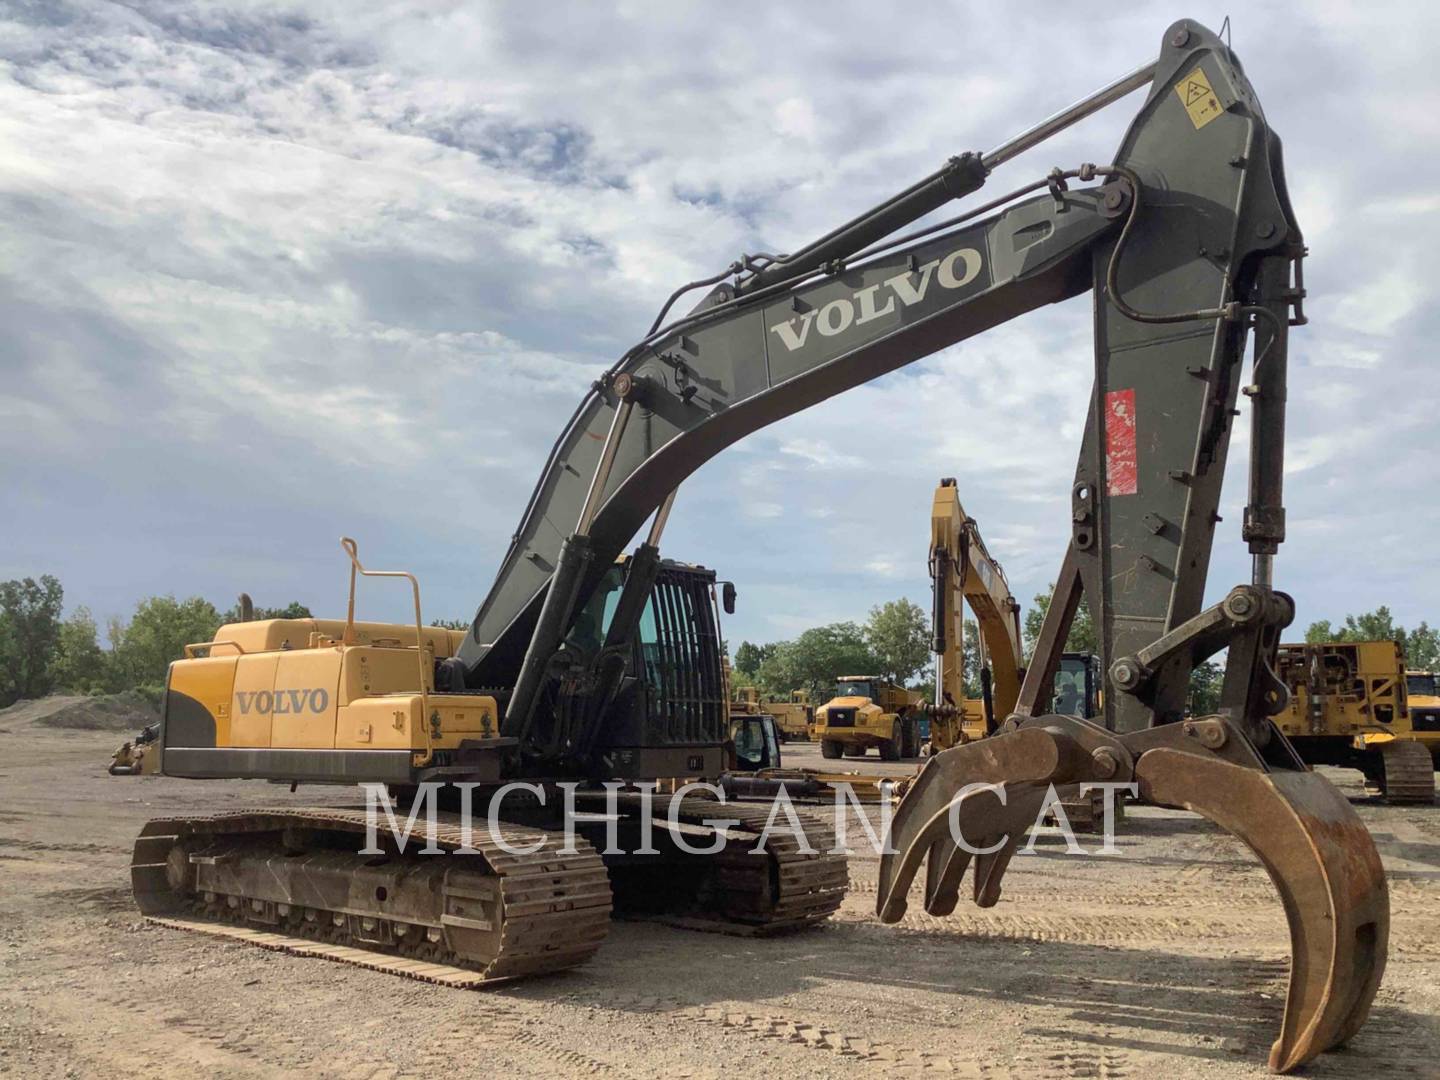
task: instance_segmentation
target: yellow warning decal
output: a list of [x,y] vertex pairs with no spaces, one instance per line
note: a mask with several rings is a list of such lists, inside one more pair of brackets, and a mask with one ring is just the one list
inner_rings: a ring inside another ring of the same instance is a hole
[[1202,68],[1197,66],[1192,72],[1175,85],[1175,89],[1196,129],[1201,129],[1224,111]]

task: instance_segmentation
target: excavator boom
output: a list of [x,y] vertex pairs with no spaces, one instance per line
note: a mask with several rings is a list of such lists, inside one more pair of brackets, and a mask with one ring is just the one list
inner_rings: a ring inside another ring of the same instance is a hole
[[[1279,630],[1293,618],[1293,602],[1272,588],[1272,558],[1285,533],[1281,489],[1287,331],[1301,322],[1303,241],[1286,193],[1280,146],[1234,53],[1215,35],[1187,19],[1168,29],[1156,60],[989,155],[962,154],[933,175],[791,256],[749,256],[715,279],[699,306],[651,332],[595,384],[556,443],[494,584],[457,655],[454,677],[470,686],[514,686],[502,730],[526,745],[552,657],[613,557],[688,475],[728,445],[767,424],[1041,306],[1091,291],[1095,301],[1095,381],[1071,496],[1073,527],[1051,607],[1012,715],[995,736],[933,756],[898,807],[876,907],[883,920],[900,918],[914,874],[928,860],[926,909],[948,912],[969,861],[966,836],[1006,837],[977,863],[976,901],[993,904],[1012,850],[1049,786],[1134,780],[1141,794],[1198,810],[1252,844],[1285,896],[1295,949],[1289,1007],[1270,1065],[1286,1071],[1348,1037],[1363,1019],[1383,968],[1389,904],[1373,843],[1343,798],[1303,767],[1270,718],[1284,703],[1273,665]],[[1148,81],[1152,84],[1111,165],[1064,169],[950,221],[892,239],[906,224],[979,187],[996,162]],[[1253,329],[1257,351],[1252,380],[1251,482],[1243,532],[1254,556],[1254,578],[1208,609],[1202,604],[1245,349]],[[1107,682],[1103,715],[1095,722],[1043,713],[1066,634],[1083,592],[1095,622]],[[1184,694],[1194,665],[1229,649],[1220,715],[1184,722]],[[1265,833],[1264,822],[1284,820],[1293,836],[1282,852]],[[998,783],[1009,799],[975,798],[967,784]]]
[[[937,700],[931,708],[931,748],[946,749],[963,741],[971,734],[961,726],[968,721],[979,727],[975,735],[992,733],[999,720],[1009,716],[1018,701],[1023,660],[1019,605],[1012,594],[1002,568],[987,551],[976,524],[963,510],[954,478],[942,478],[932,501],[929,567],[933,592],[933,651],[938,655]],[[981,717],[975,722],[967,715],[964,674],[964,602],[975,612],[978,640]]]

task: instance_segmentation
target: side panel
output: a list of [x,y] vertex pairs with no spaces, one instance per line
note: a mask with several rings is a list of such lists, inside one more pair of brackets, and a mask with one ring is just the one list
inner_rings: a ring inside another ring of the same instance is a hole
[[162,741],[165,746],[210,747],[229,744],[231,737],[231,710],[236,661],[234,655],[178,661],[171,665],[164,711]]
[[278,747],[309,748],[333,748],[336,744],[336,710],[341,653],[333,648],[278,653],[273,693],[271,745]]
[[417,694],[361,699],[340,707],[335,736],[337,748],[360,748],[387,749],[410,748],[419,749],[423,746],[422,731],[424,720],[420,712],[420,699]]
[[269,747],[272,742],[272,711],[278,653],[241,656],[232,662],[235,668],[234,690],[229,738],[218,742],[220,746],[250,747]]

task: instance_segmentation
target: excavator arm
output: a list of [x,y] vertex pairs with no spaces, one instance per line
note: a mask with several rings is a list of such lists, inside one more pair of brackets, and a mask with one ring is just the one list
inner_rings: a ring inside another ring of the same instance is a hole
[[545,597],[573,587],[562,549],[571,537],[587,536],[587,556],[569,607],[581,606],[610,562],[674,488],[712,456],[758,429],[1021,314],[1089,290],[1091,251],[1098,239],[1118,232],[1129,197],[1123,180],[1099,188],[1059,192],[1023,201],[996,215],[844,263],[817,267],[801,281],[735,292],[731,284],[717,287],[693,313],[632,351],[594,386],[555,446],[490,593],[481,606],[459,657],[469,666],[471,685],[505,685],[513,676],[533,638]]
[[[1270,1066],[1287,1071],[1348,1038],[1363,1023],[1384,967],[1389,903],[1375,845],[1344,798],[1302,765],[1270,718],[1285,702],[1272,666],[1280,629],[1293,618],[1293,603],[1271,585],[1272,557],[1285,532],[1280,496],[1288,327],[1300,323],[1302,239],[1286,196],[1280,146],[1234,53],[1210,31],[1185,20],[1167,30],[1157,59],[990,153],[959,155],[933,175],[791,256],[749,256],[715,278],[697,308],[653,330],[594,384],[556,443],[491,590],[441,684],[512,688],[501,729],[538,762],[584,751],[587,732],[537,740],[536,704],[571,624],[622,547],[696,468],[745,434],[1048,303],[1093,293],[1095,385],[1071,496],[1073,528],[1052,604],[1014,712],[996,735],[933,756],[897,808],[879,882],[877,913],[887,922],[903,917],[913,879],[925,864],[924,903],[933,915],[953,909],[963,873],[974,862],[976,902],[993,904],[1014,848],[1054,785],[1136,781],[1143,799],[1195,809],[1242,838],[1263,861],[1280,891],[1292,929],[1291,993]],[[978,186],[1008,157],[1145,83],[1153,84],[1111,164],[1057,171],[947,222],[893,235]],[[1253,329],[1256,359],[1246,392],[1252,402],[1251,481],[1243,533],[1254,555],[1254,580],[1201,608],[1245,350]],[[1081,593],[1090,603],[1108,681],[1103,723],[1040,711]],[[1182,697],[1193,666],[1228,648],[1220,713],[1186,721]],[[1053,432],[1017,426],[1018,438],[1053,438]],[[660,511],[646,543],[659,543]]]
[[975,615],[979,638],[978,644],[983,733],[988,734],[1014,710],[1020,692],[1023,657],[1019,605],[1012,594],[1002,568],[989,554],[974,520],[964,512],[954,478],[944,478],[935,491],[932,506],[929,564],[933,593],[933,651],[938,655],[937,700],[928,710],[932,718],[931,746],[942,750],[965,741],[964,634],[964,606],[967,602]]

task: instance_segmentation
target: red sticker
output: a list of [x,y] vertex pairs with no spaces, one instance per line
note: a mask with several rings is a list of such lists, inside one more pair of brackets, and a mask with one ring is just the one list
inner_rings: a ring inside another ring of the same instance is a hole
[[1107,392],[1105,400],[1106,461],[1107,493],[1112,496],[1135,494],[1138,490],[1138,466],[1135,403],[1135,392],[1133,388]]

